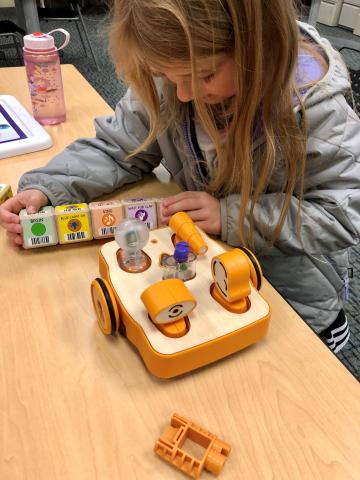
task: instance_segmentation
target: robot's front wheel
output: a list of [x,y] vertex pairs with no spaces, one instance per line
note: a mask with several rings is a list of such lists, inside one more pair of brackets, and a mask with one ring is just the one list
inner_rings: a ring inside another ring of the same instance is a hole
[[120,316],[115,296],[108,282],[100,277],[93,280],[91,287],[91,293],[92,301],[97,317],[99,326],[102,332],[106,335],[115,335],[119,328],[120,322]]

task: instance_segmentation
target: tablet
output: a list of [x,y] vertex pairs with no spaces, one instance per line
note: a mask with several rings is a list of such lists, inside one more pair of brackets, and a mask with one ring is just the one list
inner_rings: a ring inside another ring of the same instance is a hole
[[7,157],[19,155],[45,149],[51,147],[53,142],[50,136],[42,126],[35,120],[15,97],[8,95],[0,95],[0,159]]

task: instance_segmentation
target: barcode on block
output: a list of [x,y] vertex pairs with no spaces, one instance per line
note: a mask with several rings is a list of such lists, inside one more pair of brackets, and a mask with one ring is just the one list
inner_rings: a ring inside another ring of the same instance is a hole
[[100,229],[100,233],[102,236],[109,235],[115,235],[115,231],[116,227],[114,226],[112,227],[104,227]]
[[80,232],[68,233],[64,235],[64,239],[67,241],[81,240],[87,238],[87,232],[82,231]]
[[31,240],[31,243],[34,247],[34,245],[49,244],[51,240],[49,236],[45,236],[41,237],[38,237],[29,239]]

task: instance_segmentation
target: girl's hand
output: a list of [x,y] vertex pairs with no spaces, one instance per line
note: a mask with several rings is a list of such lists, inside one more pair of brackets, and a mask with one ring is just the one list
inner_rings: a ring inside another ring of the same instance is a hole
[[20,224],[20,219],[18,214],[22,208],[26,208],[28,213],[35,213],[43,206],[48,205],[48,199],[45,194],[38,190],[34,189],[30,189],[21,192],[13,197],[9,199],[0,206],[0,225],[7,230],[7,234],[10,241],[16,245],[22,245],[22,228]]
[[209,234],[214,234],[219,235],[221,232],[221,226],[220,203],[216,198],[205,192],[187,191],[189,192],[183,192],[170,197],[165,198],[162,202],[160,208],[160,212],[163,222],[167,224],[172,215],[180,211],[185,211],[199,227]]

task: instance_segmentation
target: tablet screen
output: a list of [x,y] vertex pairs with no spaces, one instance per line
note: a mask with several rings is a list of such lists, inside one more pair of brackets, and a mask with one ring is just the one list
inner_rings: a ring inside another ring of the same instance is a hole
[[0,144],[14,141],[27,138],[25,134],[19,127],[4,108],[0,104]]

